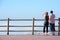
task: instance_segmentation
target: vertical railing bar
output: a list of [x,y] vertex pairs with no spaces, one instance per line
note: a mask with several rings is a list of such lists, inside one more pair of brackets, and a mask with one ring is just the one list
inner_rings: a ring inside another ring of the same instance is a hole
[[32,35],[34,35],[34,17],[32,20]]
[[60,34],[60,17],[58,20],[58,37]]
[[7,35],[9,35],[9,18],[8,18],[7,29]]

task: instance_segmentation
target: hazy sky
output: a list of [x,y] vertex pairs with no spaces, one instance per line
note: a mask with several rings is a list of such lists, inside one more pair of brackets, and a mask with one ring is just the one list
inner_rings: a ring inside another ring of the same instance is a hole
[[[56,15],[56,18],[60,17],[60,0],[0,0],[0,18],[42,18],[42,14],[47,11],[50,12],[48,11],[53,10],[55,15]],[[49,12],[49,14],[50,14],[50,13]]]

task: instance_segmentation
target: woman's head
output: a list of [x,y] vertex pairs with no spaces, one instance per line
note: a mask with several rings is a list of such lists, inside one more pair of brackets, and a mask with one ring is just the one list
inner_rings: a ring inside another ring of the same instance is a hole
[[48,12],[46,12],[45,15],[48,16]]
[[48,12],[45,12],[43,15],[44,19],[46,15],[47,16],[48,16]]

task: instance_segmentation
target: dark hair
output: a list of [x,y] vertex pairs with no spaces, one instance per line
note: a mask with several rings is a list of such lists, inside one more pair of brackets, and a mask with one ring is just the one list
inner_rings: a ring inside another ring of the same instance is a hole
[[53,13],[52,9],[50,12],[51,13]]
[[46,12],[46,15],[48,15],[48,12]]

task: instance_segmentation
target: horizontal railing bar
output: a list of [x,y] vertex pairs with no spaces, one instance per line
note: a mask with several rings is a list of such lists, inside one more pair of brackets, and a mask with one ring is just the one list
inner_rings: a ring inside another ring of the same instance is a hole
[[9,21],[6,19],[0,19],[0,21]]
[[7,30],[0,30],[0,32],[7,32]]
[[[9,32],[32,32],[32,30],[9,30]],[[7,32],[7,30],[0,30],[0,32]]]
[[8,27],[5,25],[1,25],[3,26],[0,26],[1,27]]
[[8,27],[33,27],[29,25],[27,26],[16,26],[18,25],[14,26],[12,25]]
[[[34,32],[43,32],[43,30],[34,30]],[[49,29],[48,32],[51,32]],[[58,30],[54,31],[57,32],[58,32]]]
[[[44,21],[44,19],[34,19],[34,21]],[[55,19],[55,21],[58,21],[58,19]]]
[[9,21],[32,21],[32,19],[9,19]]
[[[45,26],[36,25],[33,27],[43,27]],[[54,26],[57,27],[58,27],[58,25]],[[50,27],[49,25],[48,27]]]
[[8,32],[32,32],[32,30],[11,30]]
[[[32,19],[9,19],[9,21],[32,21]],[[34,19],[34,21],[44,21],[44,19]],[[8,19],[0,19],[0,21],[8,21]],[[54,19],[57,21],[58,21],[58,19]]]
[[[27,26],[26,25],[22,26],[18,25],[20,26],[14,25],[10,25],[9,27],[32,27],[31,25],[27,25]],[[42,27],[44,26],[36,25],[34,27]],[[6,25],[1,25],[3,26],[0,26],[1,27],[7,27]],[[59,27],[57,25],[54,27]],[[50,27],[50,26],[49,25],[49,27]]]
[[[32,30],[9,30],[9,32],[32,32]],[[43,30],[34,30],[34,32],[43,32]],[[0,30],[0,32],[7,32],[7,30]],[[52,32],[50,30],[47,32]],[[57,32],[58,32],[58,30],[54,31]]]

